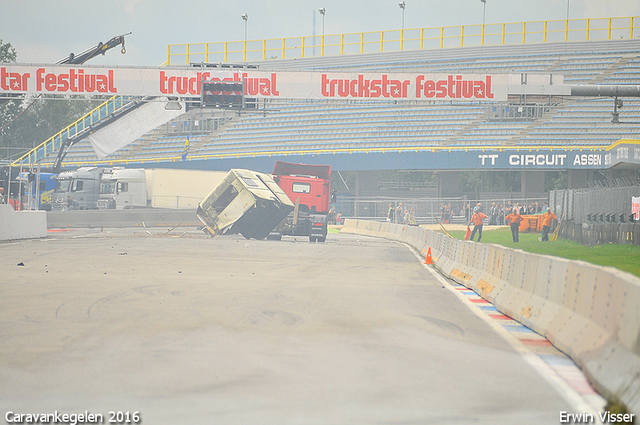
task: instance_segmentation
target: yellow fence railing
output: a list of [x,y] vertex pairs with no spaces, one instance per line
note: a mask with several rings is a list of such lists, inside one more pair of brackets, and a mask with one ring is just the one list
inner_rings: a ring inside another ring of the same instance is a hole
[[[98,166],[109,167],[119,165],[123,166],[144,164],[148,165],[158,163],[206,160],[233,159],[280,156],[285,157],[289,156],[355,154],[393,153],[432,152],[494,152],[513,151],[517,152],[562,151],[598,152],[610,149],[610,145],[533,145],[529,146],[521,145],[517,146],[495,145],[463,146],[425,146],[389,147],[349,148],[303,149],[246,152],[238,153],[198,154],[190,155],[185,160],[181,156],[162,156],[143,158],[136,156],[128,158],[117,158],[101,160],[71,161],[64,162],[66,167]],[[628,143],[637,143],[639,141],[620,139]]]
[[167,60],[164,65],[182,65],[192,63],[242,62],[275,59],[327,56],[423,49],[472,46],[524,44],[553,42],[628,39],[640,36],[640,17],[577,19],[455,26],[354,33],[256,40],[183,44],[172,44],[167,46]]

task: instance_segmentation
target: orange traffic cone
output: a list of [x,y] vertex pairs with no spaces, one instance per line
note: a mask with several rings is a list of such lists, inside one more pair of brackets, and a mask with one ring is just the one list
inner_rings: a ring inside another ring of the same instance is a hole
[[433,264],[433,262],[431,254],[431,249],[429,246],[426,257],[424,264]]

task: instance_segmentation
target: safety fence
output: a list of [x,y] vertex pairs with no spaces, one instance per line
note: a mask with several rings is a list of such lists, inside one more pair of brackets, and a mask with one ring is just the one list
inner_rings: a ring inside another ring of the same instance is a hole
[[640,343],[640,278],[611,268],[597,266],[583,262],[529,253],[496,245],[482,244],[457,240],[423,228],[386,223],[347,219],[342,232],[381,237],[407,243],[426,257],[430,249],[435,267],[447,277],[473,290],[490,302],[500,311],[547,338],[552,344],[572,358],[582,369],[599,392],[608,399],[623,402],[632,413],[640,414]]
[[[437,197],[437,187],[433,195],[406,197],[390,196],[372,196],[368,197],[347,195],[338,195],[336,205],[336,212],[340,213],[342,217],[383,220],[390,218],[389,212],[390,208],[394,209],[392,222],[399,223],[424,224],[435,224],[439,221],[445,224],[467,224],[477,203],[481,203],[482,212],[488,216],[487,224],[494,225],[505,225],[505,215],[510,214],[513,206],[526,207],[522,213],[530,215],[540,213],[548,201],[546,198],[511,196],[507,198],[503,197],[494,197],[489,195],[481,199],[443,198]],[[405,215],[409,216],[411,221],[406,220]],[[401,216],[396,213],[402,211]]]
[[640,222],[636,223],[616,224],[617,223],[600,224],[574,223],[576,222],[564,221],[560,226],[558,234],[560,238],[568,239],[581,244],[589,246],[611,244],[625,244],[640,245]]
[[[578,224],[587,223],[596,224],[629,222],[629,216],[632,211],[632,197],[640,197],[640,186],[631,186],[629,187],[602,187],[585,189],[551,190],[549,197],[550,205],[559,218],[563,215],[566,220],[571,220]],[[622,222],[620,219],[622,214]]]
[[630,187],[602,187],[586,189],[556,190],[551,191],[549,197],[550,205],[561,222],[559,237],[571,240],[589,246],[613,243],[640,245],[640,224],[637,217],[632,217],[632,197],[640,197],[640,186],[632,186]]
[[556,20],[436,27],[369,32],[239,41],[180,44],[167,45],[167,60],[164,65],[181,65],[193,63],[201,63],[238,62],[340,55],[472,46],[527,44],[536,43],[624,39],[631,39],[638,36],[640,29],[640,17],[614,17],[606,18]]

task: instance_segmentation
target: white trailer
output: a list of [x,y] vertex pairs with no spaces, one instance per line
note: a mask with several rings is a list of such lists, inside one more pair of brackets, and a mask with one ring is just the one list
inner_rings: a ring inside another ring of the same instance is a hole
[[196,209],[199,202],[209,194],[212,187],[216,187],[221,182],[228,172],[224,171],[209,171],[174,169],[159,169],[146,169],[147,192],[150,206],[156,208],[187,209]]

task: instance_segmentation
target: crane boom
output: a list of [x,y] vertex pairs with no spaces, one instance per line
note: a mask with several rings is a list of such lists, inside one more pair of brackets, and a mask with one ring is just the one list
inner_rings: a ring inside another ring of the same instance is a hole
[[125,36],[130,34],[132,32],[114,37],[105,43],[100,42],[97,46],[91,48],[82,53],[77,56],[72,53],[66,58],[57,62],[57,64],[83,64],[90,59],[101,54],[104,55],[108,49],[109,50],[121,44],[122,46],[121,52],[122,54],[126,53],[125,44]]

